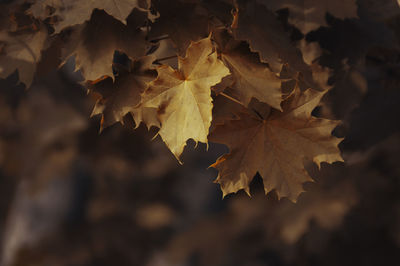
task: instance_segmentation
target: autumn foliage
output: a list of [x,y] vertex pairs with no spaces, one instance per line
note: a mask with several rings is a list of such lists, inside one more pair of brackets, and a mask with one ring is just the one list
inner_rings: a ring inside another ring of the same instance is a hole
[[400,0],[0,0],[0,266],[54,265],[59,266],[117,265],[170,266],[228,266],[285,265],[354,266],[397,265],[400,260],[400,123]]
[[[28,0],[18,1],[1,11],[0,52],[0,77],[5,78],[17,70],[20,82],[29,87],[37,76],[60,66],[73,57],[90,97],[97,99],[92,114],[102,116],[100,130],[133,117],[137,128],[143,122],[148,128],[157,127],[159,135],[179,162],[188,139],[206,144],[210,141],[227,145],[230,151],[218,159],[212,166],[220,172],[216,181],[220,185],[224,195],[243,189],[249,194],[249,184],[258,172],[262,177],[266,194],[274,189],[278,196],[295,201],[303,189],[303,183],[312,180],[303,165],[308,161],[318,164],[342,161],[338,144],[343,139],[332,136],[332,132],[340,122],[313,116],[312,112],[332,85],[327,83],[331,71],[319,64],[319,49],[304,41],[298,41],[296,35],[303,35],[326,24],[325,16],[327,12],[340,19],[357,17],[355,0],[338,2],[281,0],[265,1],[224,0],[212,1],[181,0],[171,1],[122,0],[118,1],[92,0],[88,1]],[[285,23],[276,11],[286,8],[291,10]],[[51,50],[53,54],[44,52]]]

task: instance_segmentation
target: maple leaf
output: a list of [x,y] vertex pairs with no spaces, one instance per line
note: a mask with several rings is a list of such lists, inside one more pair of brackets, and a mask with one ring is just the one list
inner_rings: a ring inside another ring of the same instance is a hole
[[207,137],[212,118],[212,108],[211,87],[220,82],[222,78],[228,75],[229,71],[217,57],[217,53],[213,51],[213,46],[209,37],[197,42],[192,42],[187,50],[185,58],[179,57],[179,69],[175,70],[168,66],[163,65],[157,68],[158,74],[157,79],[151,82],[148,89],[142,95],[141,108],[157,108],[159,117],[161,123],[161,127],[158,133],[178,160],[185,146],[188,139],[192,139],[197,142],[207,143]]
[[41,57],[41,51],[46,47],[48,34],[45,30],[36,30],[38,31],[30,32],[14,33],[0,32],[0,78],[5,78],[18,69],[19,78],[28,88],[31,85],[36,71],[36,66]]
[[[38,0],[33,4],[29,10],[34,16],[43,19],[43,20],[51,16],[57,16],[59,20],[54,26],[55,30],[55,34],[61,32],[64,28],[84,23],[86,21],[90,19],[93,9],[98,9],[103,10],[123,23],[126,24],[126,19],[134,8],[148,8],[148,3],[144,0],[117,0],[119,1],[111,0],[86,0],[82,1],[78,0]],[[50,7],[56,11],[48,13],[48,7]]]
[[131,113],[132,113],[136,126],[136,128],[139,127],[140,123],[143,122],[147,127],[149,131],[151,127],[155,127],[160,128],[161,124],[160,120],[158,116],[158,110],[157,108],[149,107],[139,106],[135,108],[134,108]]
[[275,73],[271,72],[267,65],[260,62],[258,54],[251,53],[248,47],[244,42],[240,42],[233,40],[231,36],[227,35],[225,31],[219,34],[216,34],[217,42],[219,44],[221,59],[230,70],[232,74],[233,83],[229,87],[233,97],[247,106],[253,97],[268,104],[273,107],[280,110],[281,108],[282,95],[281,90],[281,81]]
[[159,0],[152,3],[157,11],[160,13],[160,16],[151,27],[149,35],[151,39],[157,38],[167,34],[173,42],[178,50],[178,54],[183,55],[192,41],[197,41],[208,36],[209,34],[209,25],[208,17],[202,12],[200,12],[201,7],[196,3],[186,3],[179,1],[175,1],[173,5],[168,1]]
[[214,97],[213,98],[213,104],[214,106],[212,112],[212,118],[213,116],[210,132],[213,132],[216,126],[223,124],[226,121],[234,120],[239,118],[238,114],[242,112],[246,112],[247,108],[243,105],[238,102],[234,101],[233,101],[225,95],[218,95]]
[[68,58],[74,54],[76,62],[76,68],[80,69],[83,75],[86,80],[95,80],[103,76],[108,76],[113,77],[112,64],[115,51],[117,50],[125,53],[132,58],[138,58],[145,55],[148,44],[145,39],[145,33],[140,29],[147,17],[146,13],[135,9],[127,20],[127,25],[122,24],[121,22],[108,15],[103,11],[97,10],[94,11],[90,20],[85,24],[76,26],[73,30],[67,44],[67,48],[63,52],[63,58]]
[[213,19],[217,18],[220,23],[218,24],[229,25],[232,23],[232,17],[231,12],[234,8],[233,1],[229,0],[202,0],[200,2],[205,9],[209,12],[209,16],[214,18]]
[[246,105],[248,105],[253,97],[265,102],[277,109],[281,109],[280,104],[282,100],[281,85],[281,80],[264,65],[254,60],[251,60],[251,55],[246,55],[237,52],[233,52],[229,54],[222,54],[222,59],[226,64],[236,78],[236,81],[232,87],[232,88],[237,94],[237,98]]
[[278,73],[282,70],[282,66],[286,64],[295,72],[302,73],[306,81],[313,87],[318,87],[313,83],[312,73],[309,67],[305,62],[299,49],[295,47],[291,41],[289,36],[286,32],[274,13],[268,10],[265,6],[254,1],[240,1],[237,5],[237,11],[234,15],[234,20],[232,24],[232,30],[236,39],[249,42],[251,51],[260,53],[260,61],[267,63],[273,72]]
[[289,8],[289,22],[294,25],[305,34],[322,26],[327,26],[325,18],[327,13],[328,13],[340,19],[353,18],[357,18],[357,5],[356,0],[339,0],[335,1],[323,0],[261,0],[262,3],[266,5],[269,9],[274,11],[285,8]]
[[153,56],[147,56],[132,62],[131,70],[121,69],[119,70],[114,82],[112,78],[103,79],[91,83],[89,90],[93,93],[97,93],[101,95],[100,99],[98,99],[91,115],[102,114],[101,126],[100,130],[117,122],[122,122],[123,117],[130,112],[133,112],[135,107],[140,101],[140,95],[147,87],[147,83],[154,79],[156,75],[155,74],[151,67],[152,63],[155,59]]
[[341,139],[331,136],[331,132],[339,122],[312,117],[311,112],[316,107],[324,93],[309,89],[303,92],[297,87],[291,96],[282,104],[283,112],[273,111],[263,118],[254,116],[249,113],[239,113],[239,120],[231,120],[222,125],[217,126],[210,136],[209,141],[225,144],[230,148],[230,153],[222,156],[212,166],[220,171],[216,182],[220,184],[224,195],[243,189],[249,194],[249,184],[257,172],[263,177],[265,193],[275,189],[279,197],[287,197],[294,202],[302,191],[303,193],[302,183],[312,180],[304,168],[303,163],[304,159],[312,160],[319,165],[323,162],[331,163],[337,161],[342,161],[339,150],[337,146]]

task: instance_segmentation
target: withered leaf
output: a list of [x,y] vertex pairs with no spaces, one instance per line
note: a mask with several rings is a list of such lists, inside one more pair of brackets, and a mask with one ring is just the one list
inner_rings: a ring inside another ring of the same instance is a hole
[[112,65],[113,61],[114,53],[117,50],[125,53],[130,57],[134,59],[144,56],[146,52],[147,44],[144,33],[140,28],[143,24],[147,16],[145,12],[135,9],[127,20],[126,26],[103,11],[95,10],[91,18],[87,23],[74,27],[68,42],[67,47],[63,52],[63,58],[67,59],[70,56],[75,55],[76,67],[81,70],[83,75],[86,80],[95,80],[104,76],[108,76],[113,77]]
[[249,104],[252,97],[256,98],[267,103],[277,109],[281,109],[280,104],[282,100],[281,87],[281,80],[265,66],[258,62],[251,60],[251,55],[246,56],[243,54],[234,52],[226,55],[222,54],[222,59],[229,68],[237,80],[232,87],[237,94],[237,98],[246,105]]
[[168,35],[175,45],[179,55],[183,56],[191,41],[197,41],[208,36],[209,34],[207,13],[196,3],[185,3],[181,1],[175,1],[173,5],[170,1],[157,0],[152,3],[156,9],[160,14],[160,16],[151,27],[151,30],[149,34],[151,39],[155,39],[164,35]]
[[31,85],[36,71],[36,66],[40,59],[42,50],[46,47],[48,34],[45,30],[39,30],[32,32],[14,33],[0,32],[0,78],[5,78],[18,69],[19,78],[28,88]]
[[339,122],[330,120],[312,117],[311,112],[316,107],[324,93],[309,89],[302,92],[297,87],[293,94],[282,104],[283,112],[273,111],[266,117],[262,118],[246,113],[241,113],[238,120],[232,120],[216,127],[215,131],[210,135],[210,141],[225,144],[230,148],[230,153],[222,156],[211,166],[219,170],[219,174],[216,182],[220,184],[224,195],[243,189],[249,194],[249,184],[257,172],[263,177],[265,193],[275,189],[279,197],[287,197],[294,202],[302,191],[303,193],[302,183],[312,180],[304,168],[304,160],[312,160],[319,165],[323,162],[331,163],[337,161],[342,161],[339,150],[337,146],[341,139],[332,136],[331,132]]
[[213,97],[213,104],[214,106],[212,112],[213,118],[211,127],[210,132],[212,132],[216,126],[222,124],[226,121],[237,119],[239,118],[238,114],[242,112],[246,112],[246,107],[245,107],[237,102],[233,101],[225,96],[220,95],[216,95],[218,96]]
[[[76,25],[81,24],[90,19],[93,10],[96,9],[104,10],[108,14],[112,16],[123,23],[126,23],[126,19],[134,8],[148,8],[148,3],[144,0],[121,0],[117,1],[101,0],[87,0],[83,1],[77,0],[37,0],[31,7],[29,11],[36,17],[44,19],[50,16],[58,16],[58,22],[54,25],[55,33],[61,32],[64,28]],[[49,7],[55,10],[53,12],[49,12]]]
[[212,118],[212,109],[211,86],[220,82],[222,78],[228,75],[229,71],[217,57],[217,53],[213,51],[213,46],[209,37],[197,42],[192,42],[187,51],[185,58],[179,58],[179,69],[175,70],[168,66],[163,65],[157,68],[158,74],[157,79],[150,83],[148,88],[142,96],[141,107],[148,108],[157,108],[161,126],[159,134],[178,160],[189,138],[197,142],[207,143],[207,137]]
[[217,18],[217,21],[225,25],[230,25],[232,22],[232,17],[231,12],[234,8],[233,1],[229,0],[201,0],[203,1],[199,1],[202,5],[209,13],[209,15],[213,17],[213,18]]
[[[282,93],[281,92],[281,81],[276,74],[271,71],[266,64],[260,62],[258,54],[252,53],[246,44],[235,41],[231,38],[222,48],[221,46],[222,41],[219,42],[221,51],[221,59],[230,70],[232,74],[233,83],[230,87],[230,91],[234,94],[232,96],[247,106],[253,97],[268,104],[277,109],[281,110]],[[225,35],[225,39],[230,37],[225,34],[220,35]]]
[[297,27],[305,34],[322,26],[327,26],[325,18],[327,13],[340,19],[351,18],[357,18],[357,5],[356,0],[339,0],[335,1],[323,0],[261,0],[262,3],[266,5],[269,9],[274,11],[285,8],[289,8],[289,22]]
[[272,71],[279,74],[284,64],[286,64],[295,72],[303,73],[302,74],[309,84],[313,84],[311,71],[308,66],[304,61],[301,53],[291,41],[289,36],[285,31],[282,25],[277,19],[275,14],[267,9],[264,5],[256,3],[255,1],[239,1],[234,21],[232,25],[234,35],[236,39],[241,40],[248,41],[250,45],[251,50],[260,54],[260,58],[262,62],[268,63]]
[[101,130],[117,122],[123,122],[123,117],[130,112],[134,111],[135,107],[140,101],[140,95],[147,87],[147,83],[153,80],[156,75],[155,71],[151,68],[152,62],[156,59],[151,56],[147,56],[132,62],[131,69],[121,69],[113,82],[113,78],[107,78],[91,84],[89,90],[93,93],[97,93],[101,95],[100,99],[98,99],[92,113],[92,115],[102,114],[101,126]]

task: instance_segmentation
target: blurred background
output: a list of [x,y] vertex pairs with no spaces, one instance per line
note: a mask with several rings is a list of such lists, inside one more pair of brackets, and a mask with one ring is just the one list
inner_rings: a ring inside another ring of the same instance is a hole
[[[151,139],[157,132],[141,126],[133,132],[133,120],[127,116],[125,127],[119,124],[108,128],[99,134],[100,117],[89,118],[95,102],[80,84],[81,76],[74,71],[74,60],[70,60],[60,69],[39,76],[28,91],[18,81],[18,72],[0,82],[0,266],[60,265],[99,266],[106,265],[182,266],[221,265],[233,266],[290,265],[400,265],[400,10],[396,1],[359,0],[359,19],[339,20],[327,15],[328,27],[322,27],[300,38],[319,45],[322,49],[321,64],[334,70],[330,82],[334,87],[323,99],[320,107],[314,110],[314,115],[344,121],[333,133],[346,139],[339,145],[346,163],[323,164],[320,172],[314,164],[307,167],[315,182],[305,184],[306,193],[302,194],[296,204],[284,199],[278,200],[273,191],[265,197],[261,177],[256,177],[251,186],[251,199],[242,191],[224,198],[217,184],[212,183],[218,173],[207,167],[228,150],[225,146],[212,144],[207,152],[205,145],[189,144],[182,158],[184,163],[180,165],[159,138]],[[43,65],[54,56],[50,48],[43,57]],[[281,13],[283,20],[287,14],[284,9]]]

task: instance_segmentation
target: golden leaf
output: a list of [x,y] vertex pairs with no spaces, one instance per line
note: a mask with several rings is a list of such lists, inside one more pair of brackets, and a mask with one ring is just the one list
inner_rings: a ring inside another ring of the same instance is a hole
[[178,160],[185,146],[188,139],[192,139],[197,142],[207,143],[207,137],[212,118],[212,108],[211,87],[220,82],[222,78],[228,75],[229,71],[217,57],[216,52],[213,52],[213,46],[209,37],[197,42],[192,42],[187,50],[186,58],[179,58],[179,69],[175,70],[168,66],[161,66],[157,68],[158,74],[157,79],[151,82],[148,88],[142,96],[141,106],[137,108],[150,108],[150,110],[157,108],[159,118],[161,123],[161,127],[158,133]]

